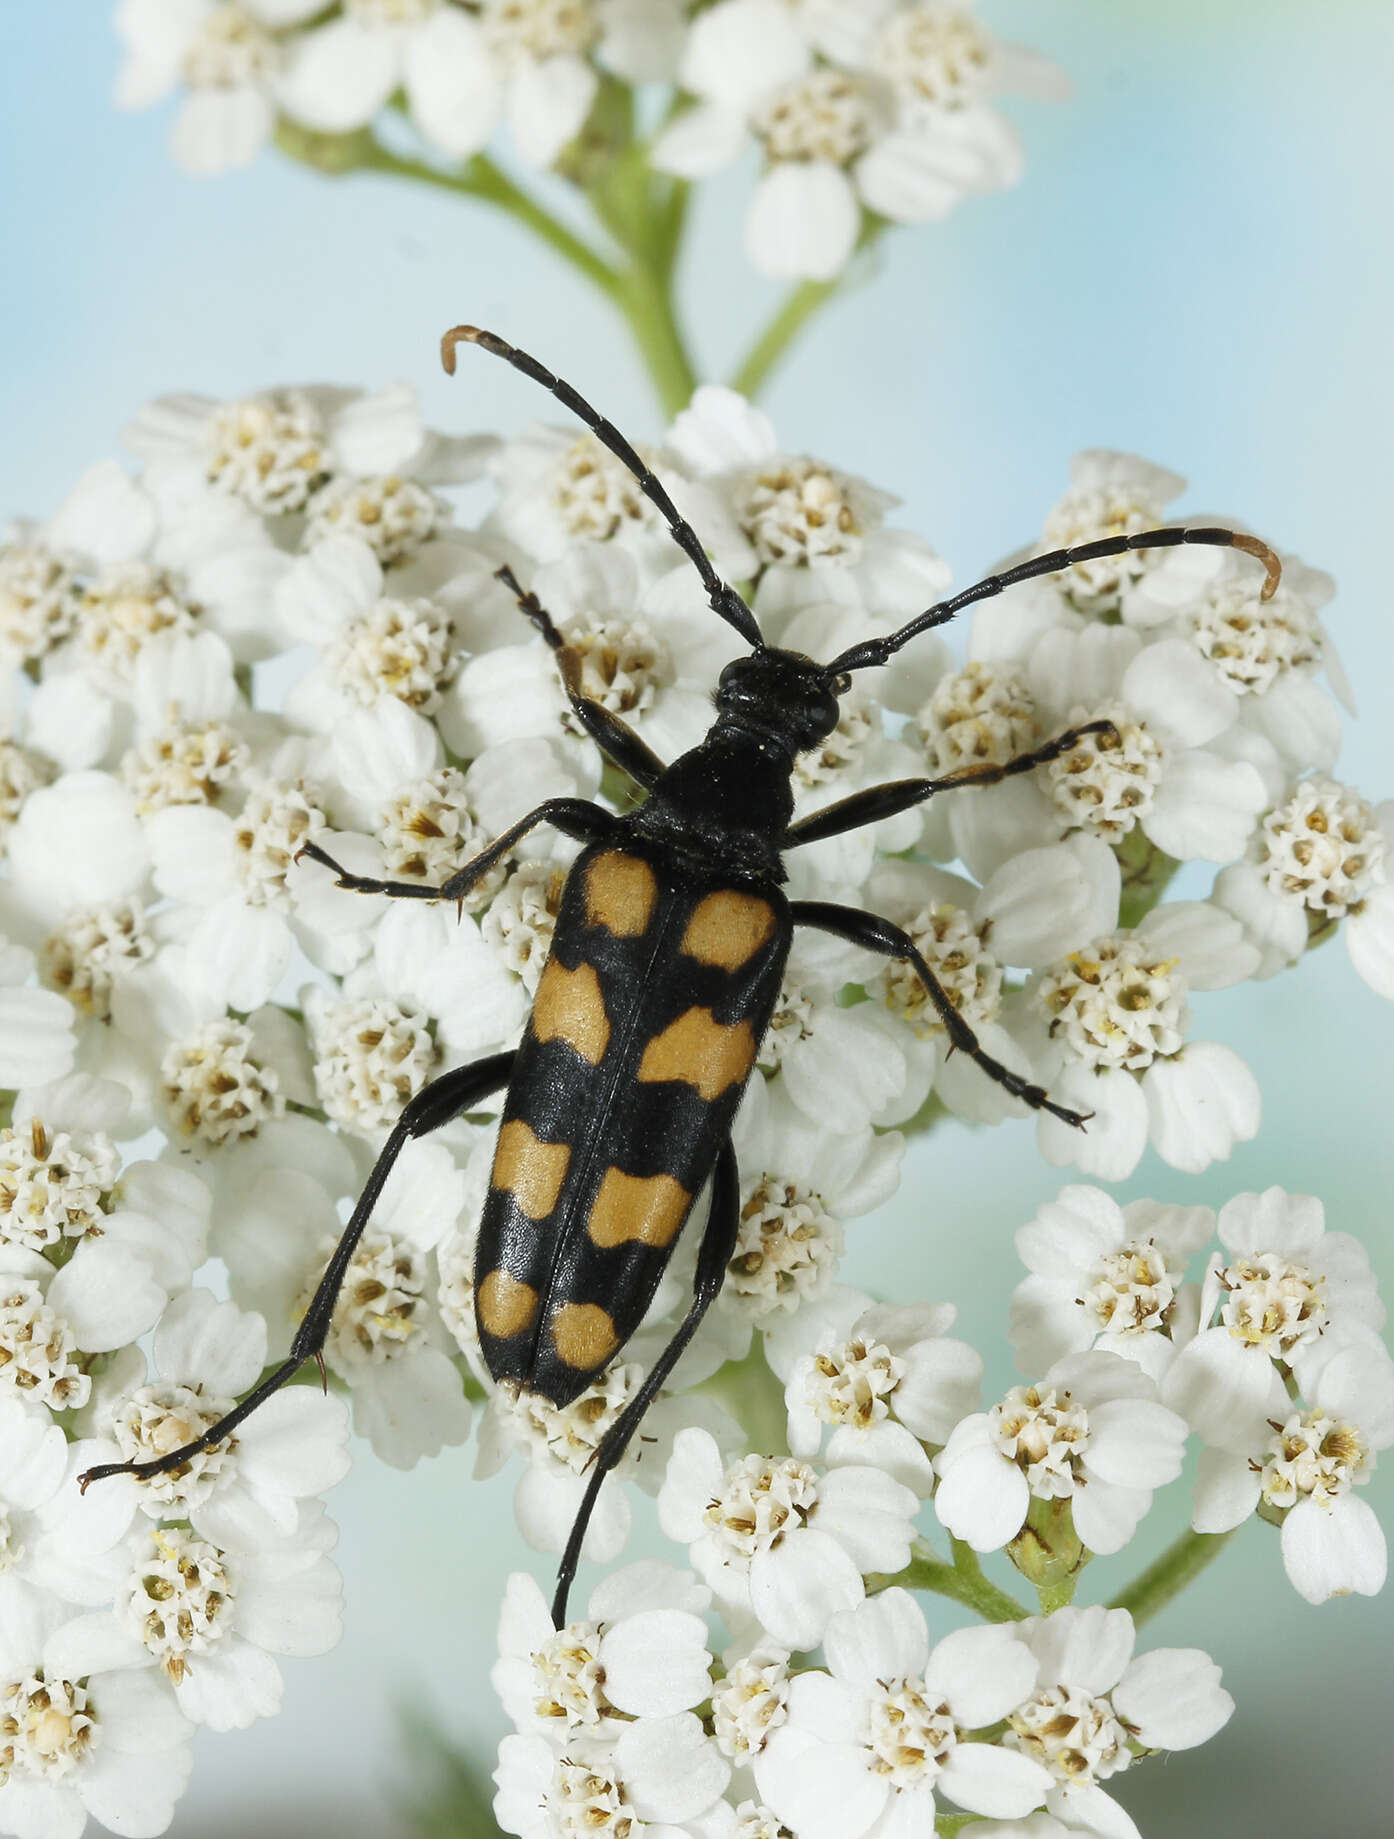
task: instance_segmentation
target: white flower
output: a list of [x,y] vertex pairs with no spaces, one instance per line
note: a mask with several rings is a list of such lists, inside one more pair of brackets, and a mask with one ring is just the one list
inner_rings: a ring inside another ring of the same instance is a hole
[[87,911],[140,894],[147,875],[148,855],[130,794],[116,779],[102,772],[71,772],[29,796],[9,838],[8,854],[13,877],[13,897],[50,925],[75,911]]
[[12,1578],[0,1579],[0,1710],[6,1732],[3,1748],[6,1780],[0,1788],[0,1828],[37,1839],[81,1834],[90,1815],[110,1830],[141,1839],[166,1832],[191,1768],[190,1729],[165,1681],[152,1668],[134,1664],[129,1642],[113,1635],[106,1616],[72,1616],[60,1603]]
[[[1029,1053],[1007,1028],[1005,966],[1039,968],[1085,943],[1116,914],[1120,883],[1116,858],[1098,839],[1080,835],[1007,857],[980,888],[959,876],[903,860],[880,863],[868,881],[868,905],[905,928],[985,1052],[1025,1079],[1037,1076]],[[922,980],[911,964],[900,959],[873,974],[868,985],[912,1031],[912,1042],[899,1035],[902,1049],[913,1062],[930,1056],[934,1089],[947,1108],[971,1122],[995,1123],[1024,1109],[968,1055],[948,1052],[944,1026]]]
[[[1038,550],[1045,551],[1116,535],[1133,534],[1166,522],[1166,507],[1185,488],[1185,479],[1140,457],[1099,448],[1079,453],[1070,464],[1071,484],[1047,516]],[[1095,616],[1117,610],[1132,587],[1162,565],[1165,550],[1135,551],[1078,564],[1065,574],[1051,579],[1048,587],[1080,612]],[[1028,598],[1036,584],[1025,587]]]
[[1321,1362],[1323,1336],[1381,1328],[1385,1317],[1363,1247],[1349,1234],[1326,1231],[1323,1204],[1313,1196],[1291,1195],[1276,1187],[1235,1197],[1219,1211],[1218,1234],[1230,1257],[1213,1256],[1206,1274],[1200,1306],[1200,1331],[1171,1364],[1163,1389],[1166,1400],[1211,1446],[1241,1452],[1251,1444],[1255,1421],[1288,1419],[1288,1400],[1280,1368],[1290,1368],[1302,1387],[1313,1364]]
[[110,1599],[114,1573],[123,1561],[119,1548],[136,1510],[135,1491],[130,1483],[114,1484],[100,1499],[96,1490],[81,1495],[76,1477],[91,1465],[113,1459],[118,1453],[109,1441],[85,1440],[69,1443],[62,1428],[51,1421],[47,1413],[10,1396],[0,1400],[0,1572],[28,1581],[70,1603],[107,1603]]
[[1038,725],[1045,735],[1107,717],[1115,731],[1088,735],[1041,772],[1055,819],[1063,828],[1084,828],[1113,846],[1138,829],[1155,847],[1176,858],[1228,862],[1242,854],[1267,797],[1262,776],[1246,759],[1230,759],[1216,745],[1235,721],[1238,703],[1199,654],[1179,637],[1145,642],[1129,628],[1091,624],[1076,632],[1064,619],[1038,639],[1025,661]]
[[124,1631],[138,1641],[170,1681],[181,1710],[194,1722],[218,1730],[242,1728],[281,1709],[282,1677],[274,1655],[308,1656],[328,1652],[341,1633],[342,1586],[338,1571],[327,1556],[338,1534],[318,1502],[303,1502],[290,1529],[237,1550],[227,1550],[179,1526],[153,1527],[130,1557],[130,1566],[116,1594],[115,1619]]
[[[731,574],[757,579],[754,606],[768,629],[771,620],[823,602],[874,611],[879,624],[918,612],[945,592],[950,577],[946,566],[922,538],[882,527],[885,514],[897,501],[875,487],[818,459],[781,453],[770,419],[731,389],[703,385],[675,420],[666,445],[689,470],[722,499],[745,541],[745,555],[725,558]],[[771,0],[729,0],[731,4],[769,6]]]
[[757,1081],[749,1088],[732,1133],[742,1177],[741,1221],[737,1241],[716,1307],[729,1336],[724,1349],[728,1358],[743,1358],[754,1326],[770,1335],[804,1320],[809,1302],[827,1292],[843,1247],[843,1222],[883,1204],[895,1192],[905,1143],[899,1133],[822,1131],[791,1104],[777,1082]]
[[381,997],[371,996],[335,1003],[318,986],[307,987],[302,1002],[315,1055],[315,1083],[328,1120],[377,1140],[397,1121],[406,1103],[422,1089],[437,1069],[438,1051],[424,1016]]
[[[721,624],[713,622],[705,596],[686,564],[675,566],[673,539],[654,502],[641,489],[633,473],[591,433],[533,423],[514,439],[499,444],[488,465],[500,496],[485,531],[498,533],[539,565],[560,562],[592,544],[614,545],[633,557],[646,598],[653,594],[654,611],[674,600],[702,609],[713,646],[723,643]],[[636,450],[696,529],[722,573],[739,573],[746,545],[717,493],[679,470],[675,455],[640,442]],[[511,594],[486,571],[475,591],[490,613],[488,624],[496,631],[518,616]],[[502,548],[490,567],[507,558]]]
[[720,1800],[730,1769],[693,1713],[683,1712],[670,1717],[635,1720],[612,1745],[577,1741],[562,1756],[542,1737],[507,1735],[500,1744],[494,1812],[500,1827],[525,1839],[586,1839],[589,1835],[653,1833],[655,1839],[722,1839],[729,1831],[729,1808]]
[[[539,567],[528,584],[577,655],[583,693],[632,725],[661,757],[670,758],[696,744],[711,724],[709,683],[726,656],[706,602],[684,607],[670,594],[657,611],[650,609],[633,556],[617,544],[575,543],[562,560]],[[440,716],[441,733],[456,752],[472,757],[497,744],[526,737],[580,736],[563,689],[554,653],[538,636],[481,651],[464,666]],[[520,616],[515,616],[520,639],[527,630]]]
[[385,593],[383,567],[371,548],[353,536],[327,536],[282,579],[276,599],[289,630],[320,645],[319,659],[289,688],[284,708],[289,721],[315,732],[332,733],[352,711],[374,708],[384,698],[394,698],[427,716],[435,713],[458,668],[457,641],[451,613],[428,598]]
[[788,1650],[763,1640],[749,1652],[736,1659],[728,1653],[725,1677],[711,1689],[711,1719],[718,1748],[736,1764],[749,1763],[762,1750],[771,1733],[787,1720],[790,1679]]
[[704,1615],[711,1593],[691,1575],[650,1559],[612,1573],[591,1594],[587,1617],[555,1630],[543,1594],[532,1577],[516,1572],[507,1581],[499,1622],[500,1657],[491,1675],[494,1686],[520,1733],[545,1736],[565,1752],[575,1738],[617,1738],[630,1718],[661,1718],[692,1710],[713,1692]]
[[623,7],[601,0],[523,0],[522,4],[488,0],[471,12],[433,0],[348,0],[343,15],[302,36],[294,45],[280,95],[286,111],[317,129],[340,132],[367,124],[401,86],[413,121],[430,142],[456,159],[475,153],[487,143],[500,116],[506,116],[517,152],[529,165],[548,166],[583,126],[599,82],[587,54],[594,51],[600,61],[645,70],[661,53],[669,25],[660,6],[655,19],[635,19]]
[[[490,1392],[479,1429],[476,1477],[490,1477],[516,1449],[524,1458],[514,1497],[515,1517],[524,1539],[537,1551],[563,1551],[587,1489],[598,1448],[642,1384],[646,1371],[670,1340],[691,1299],[693,1251],[683,1247],[665,1275],[643,1324],[617,1359],[563,1408],[510,1382],[496,1386],[484,1370],[477,1346],[471,1288],[473,1231],[460,1232],[443,1252],[442,1308],[451,1329]],[[725,1350],[704,1337],[688,1353],[647,1411],[642,1430],[598,1490],[582,1553],[603,1563],[617,1556],[628,1539],[633,1514],[625,1481],[636,1480],[649,1494],[658,1492],[678,1436],[696,1426],[728,1448],[740,1439],[736,1424],[718,1404],[683,1387],[696,1386],[721,1364]],[[488,1139],[475,1165],[487,1171],[494,1147]]]
[[275,85],[281,53],[274,29],[299,22],[318,10],[318,0],[119,0],[115,26],[125,45],[125,60],[117,78],[116,101],[120,107],[137,108],[153,105],[181,84],[185,90],[172,130],[172,151],[177,162],[191,172],[210,175],[250,162],[270,138],[275,124]]
[[757,1057],[757,1066],[774,1077],[791,1103],[811,1122],[825,1131],[861,1133],[871,1124],[893,1124],[913,1115],[925,1100],[933,1075],[934,1059],[879,1003],[863,1002],[842,1007],[837,998],[846,983],[863,980],[874,961],[859,948],[809,930],[797,934],[786,965],[781,992]]
[[830,1426],[825,1458],[832,1465],[854,1463],[882,1468],[923,1496],[931,1492],[934,1471],[923,1445],[943,1445],[953,1429],[979,1402],[983,1362],[967,1344],[946,1335],[956,1313],[951,1306],[877,1304],[860,1292],[837,1286],[813,1306],[800,1311],[767,1345],[771,1365],[785,1383],[789,1446],[797,1457],[817,1456]]
[[1184,1421],[1158,1401],[1156,1387],[1138,1366],[1111,1353],[1088,1351],[1060,1359],[1035,1386],[1015,1388],[989,1412],[966,1417],[954,1430],[935,1463],[941,1477],[934,1505],[946,1530],[984,1552],[1010,1543],[1025,1523],[1032,1500],[1070,1500],[1076,1533],[1090,1551],[1107,1554],[1122,1549],[1151,1505],[1152,1491],[1180,1474],[1186,1433]]
[[1149,1142],[1169,1165],[1195,1174],[1257,1134],[1261,1098],[1253,1074],[1232,1050],[1216,1042],[1188,1040],[1190,991],[1227,988],[1252,972],[1258,957],[1236,920],[1209,902],[1174,902],[1156,906],[1135,928],[1097,939],[1032,979],[1013,1018],[1031,1050],[1037,1076],[1056,1099],[1092,1115],[1080,1131],[1043,1112],[1037,1122],[1040,1151],[1056,1166],[1073,1163],[1086,1173],[1117,1181],[1132,1172]]
[[820,1640],[831,1616],[863,1600],[865,1574],[900,1570],[908,1561],[916,1495],[879,1469],[848,1464],[821,1474],[807,1462],[750,1455],[724,1470],[715,1440],[705,1431],[694,1427],[678,1434],[659,1501],[660,1521],[670,1537],[689,1546],[690,1560],[724,1607],[756,1618],[773,1639],[791,1648],[808,1648]]
[[211,1015],[228,1008],[246,1013],[268,1002],[290,965],[299,929],[310,944],[314,935],[299,917],[299,897],[314,886],[309,864],[296,871],[294,859],[302,844],[327,827],[317,787],[296,774],[259,771],[247,774],[248,794],[235,815],[207,805],[171,805],[144,820],[157,890],[186,907],[187,921],[176,958],[166,952],[163,963],[195,1007]]
[[1134,1626],[1128,1612],[1097,1607],[1060,1609],[1047,1620],[1033,1619],[1011,1625],[1012,1636],[1024,1644],[1040,1665],[1035,1694],[1011,1712],[1005,1742],[1036,1761],[1054,1778],[1045,1805],[1057,1819],[1107,1839],[1141,1839],[1131,1818],[1097,1783],[1126,1769],[1142,1750],[1182,1750],[1205,1742],[1226,1724],[1234,1709],[1232,1697],[1219,1686],[1220,1670],[1198,1649],[1158,1649],[1133,1658]]
[[1375,1467],[1375,1452],[1394,1443],[1394,1362],[1375,1336],[1349,1332],[1324,1336],[1305,1365],[1304,1407],[1287,1406],[1280,1417],[1251,1420],[1246,1448],[1210,1448],[1202,1456],[1195,1492],[1194,1528],[1203,1533],[1229,1532],[1256,1510],[1281,1524],[1283,1564],[1296,1591],[1312,1604],[1352,1593],[1375,1595],[1386,1581],[1387,1557],[1384,1533],[1372,1509],[1350,1491],[1368,1481]]
[[964,9],[936,5],[842,9],[834,31],[827,10],[805,22],[800,11],[765,0],[725,0],[696,19],[684,50],[678,80],[698,101],[660,136],[653,155],[655,165],[686,178],[704,177],[730,163],[750,132],[763,147],[767,167],[747,210],[745,242],[749,258],[764,274],[828,280],[841,271],[857,242],[864,206],[894,220],[918,223],[943,216],[964,194],[997,188],[1016,177],[1021,160],[1007,124],[977,100],[1007,66]]
[[831,1619],[822,1641],[830,1672],[803,1672],[788,1688],[788,1720],[772,1733],[753,1765],[761,1797],[803,1839],[859,1839],[864,1832],[932,1832],[938,1793],[971,1812],[1002,1817],[1025,1814],[1045,1800],[1051,1781],[1042,1765],[1007,1747],[972,1740],[970,1733],[999,1721],[1032,1690],[1037,1663],[1009,1627],[973,1628],[947,1635],[931,1649],[923,1614],[909,1593],[895,1587]]
[[[226,1547],[260,1543],[294,1529],[302,1500],[330,1487],[346,1473],[346,1412],[342,1402],[307,1386],[290,1386],[265,1401],[229,1439],[193,1457],[178,1469],[137,1482],[141,1508],[150,1518],[186,1517],[199,1537]],[[168,1454],[208,1430],[261,1375],[267,1352],[266,1325],[261,1318],[220,1302],[203,1289],[177,1297],[163,1317],[154,1337],[154,1364],[160,1378],[145,1381],[142,1357],[113,1370],[121,1389],[94,1400],[97,1425],[116,1442],[123,1460],[142,1462]],[[92,1486],[121,1485],[105,1480]]]
[[170,805],[217,804],[244,780],[252,757],[252,738],[263,739],[269,723],[253,716],[238,693],[231,650],[215,633],[204,632],[194,636],[174,635],[154,641],[142,649],[134,666],[132,694],[135,734],[120,763],[121,776],[134,796],[138,815],[144,816]]
[[1262,954],[1258,976],[1268,976],[1298,959],[1306,948],[1339,923],[1353,964],[1365,982],[1381,996],[1394,996],[1394,802],[1374,806],[1354,790],[1320,775],[1301,780],[1263,819],[1245,862],[1227,868],[1217,880],[1214,899],[1241,922],[1249,939]]
[[[419,1142],[403,1150],[348,1268],[324,1351],[325,1362],[351,1389],[356,1429],[372,1441],[376,1455],[395,1468],[407,1468],[468,1436],[471,1412],[451,1357],[451,1343],[432,1301],[435,1288],[432,1252],[462,1211],[463,1181],[450,1153],[442,1144]],[[252,1302],[274,1327],[277,1345],[289,1348],[340,1235],[340,1222],[331,1197],[313,1176],[290,1167],[265,1166],[253,1179],[219,1241],[235,1294]]]
[[1209,1208],[1136,1201],[1122,1206],[1099,1188],[1072,1185],[1038,1209],[1035,1219],[1016,1233],[1016,1251],[1032,1273],[1012,1292],[1011,1335],[1020,1371],[1039,1372],[1066,1354],[1097,1347],[1135,1361],[1159,1382],[1180,1341],[1188,1338],[1199,1299],[1192,1286],[1189,1299],[1183,1280],[1189,1259],[1214,1229],[1214,1215]]
[[1331,768],[1340,740],[1339,711],[1316,677],[1324,666],[1334,695],[1351,708],[1350,690],[1318,612],[1335,591],[1333,578],[1290,555],[1281,555],[1282,579],[1267,600],[1260,597],[1263,584],[1250,559],[1237,550],[1189,544],[1163,553],[1122,598],[1123,621],[1140,629],[1171,634],[1188,640],[1210,663],[1220,680],[1239,698],[1239,721],[1269,741],[1290,771]]

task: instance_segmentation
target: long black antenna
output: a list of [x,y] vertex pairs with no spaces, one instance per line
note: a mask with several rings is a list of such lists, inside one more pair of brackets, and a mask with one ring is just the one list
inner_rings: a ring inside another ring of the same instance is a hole
[[1119,555],[1129,551],[1193,544],[1236,548],[1256,557],[1265,565],[1266,575],[1260,598],[1270,600],[1281,578],[1281,561],[1270,547],[1253,535],[1217,527],[1169,527],[1122,536],[1106,538],[1040,555],[999,574],[988,577],[950,599],[935,604],[892,634],[862,642],[848,649],[824,668],[828,675],[882,665],[905,644],[920,633],[948,622],[967,605],[996,596],[1016,583],[1063,570],[1077,563]]
[[658,509],[674,539],[696,568],[713,609],[755,649],[764,649],[764,640],[752,611],[740,595],[716,572],[694,528],[681,514],[660,481],[618,429],[573,388],[525,352],[484,329],[461,324],[444,333],[441,342],[441,359],[447,374],[455,375],[457,344],[469,342],[502,359],[549,391],[586,425],[634,476],[641,491]]

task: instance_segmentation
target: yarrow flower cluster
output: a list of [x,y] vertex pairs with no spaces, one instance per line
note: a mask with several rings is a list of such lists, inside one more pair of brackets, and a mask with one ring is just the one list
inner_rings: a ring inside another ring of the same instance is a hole
[[601,142],[615,86],[663,85],[678,106],[648,152],[656,171],[687,180],[709,177],[753,143],[764,165],[746,216],[748,259],[767,275],[828,280],[842,271],[860,238],[885,222],[919,224],[942,218],[963,198],[1012,184],[1023,166],[1016,133],[994,104],[1001,91],[1057,100],[1065,93],[1063,76],[1041,56],[995,38],[967,0],[885,0],[854,6],[735,0],[698,8],[683,0],[339,0],[199,0],[175,7],[158,0],[121,0],[114,17],[125,55],[115,90],[119,106],[140,109],[177,94],[171,150],[186,170],[213,174],[250,162],[282,129],[343,138],[345,164],[357,160],[351,141],[397,107],[436,160],[468,162],[501,137],[525,167],[558,169],[584,186],[594,177],[585,136]]
[[[1048,1372],[979,1412],[981,1360],[945,1333],[953,1311],[883,1305],[840,1287],[806,1308],[769,1348],[786,1388],[788,1457],[723,1454],[707,1431],[689,1428],[676,1439],[658,1501],[664,1530],[688,1550],[687,1572],[649,1561],[614,1572],[592,1593],[587,1618],[554,1628],[532,1579],[514,1576],[502,1616],[496,1683],[517,1732],[500,1746],[495,1813],[506,1832],[542,1839],[657,1820],[688,1835],[783,1834],[799,1839],[932,1830],[937,1813],[981,1818],[996,1839],[1139,1833],[1105,1783],[1153,1754],[1195,1747],[1218,1734],[1235,1709],[1214,1662],[1197,1648],[1139,1648],[1133,1613],[1070,1602],[1092,1555],[1122,1550],[1158,1488],[1177,1479],[1189,1428],[1205,1443],[1196,1493],[1196,1532],[1228,1532],[1253,1510],[1279,1525],[1287,1573],[1309,1602],[1382,1586],[1385,1543],[1373,1516],[1352,1493],[1394,1435],[1394,1360],[1375,1336],[1384,1315],[1356,1241],[1324,1230],[1319,1204],[1278,1190],[1236,1197],[1219,1213],[1138,1201],[1124,1211],[1098,1188],[1068,1187],[1017,1235],[1030,1274],[1012,1299],[1013,1338],[1023,1371],[1054,1354]],[[1003,1550],[1041,1597],[1038,1618],[986,1580],[973,1553]],[[970,1604],[989,1625],[935,1632],[912,1587]],[[947,1562],[914,1529],[924,1495],[957,1554]],[[1186,1273],[1217,1228],[1220,1242],[1199,1285]],[[1194,1556],[1183,1534],[1173,1589]]]
[[[364,1224],[324,1344],[325,1382],[282,1389],[223,1441],[156,1477],[75,1488],[80,1470],[161,1457],[204,1435],[294,1343],[370,1165],[410,1103],[441,1073],[516,1046],[544,972],[574,845],[542,828],[515,844],[460,906],[345,892],[303,846],[326,846],[353,873],[437,885],[549,797],[624,795],[579,731],[547,644],[520,618],[501,563],[553,613],[593,695],[668,760],[706,731],[712,683],[737,641],[615,457],[570,429],[457,440],[427,429],[404,385],[367,393],[305,384],[225,402],[176,395],[142,409],[125,434],[134,465],[101,461],[49,517],[12,523],[0,552],[5,870],[0,897],[0,1547],[4,1576],[0,1831],[101,1820],[130,1833],[163,1831],[186,1773],[190,1726],[241,1727],[280,1705],[278,1655],[326,1650],[340,1614],[323,1493],[343,1474],[348,1414],[384,1462],[406,1467],[478,1435],[478,1473],[516,1461],[516,1518],[533,1548],[561,1551],[603,1442],[690,1305],[697,1250],[680,1242],[638,1333],[578,1400],[562,1409],[490,1379],[474,1329],[473,1240],[498,1134],[485,1105],[404,1150]],[[878,1301],[837,1281],[848,1234],[897,1189],[906,1136],[935,1106],[986,1127],[1026,1113],[964,1053],[908,968],[812,932],[798,938],[734,1133],[741,1222],[721,1295],[599,1499],[584,1553],[608,1564],[625,1548],[637,1480],[689,1568],[639,1567],[600,1584],[584,1620],[553,1631],[531,1583],[511,1589],[497,1684],[518,1727],[501,1760],[498,1816],[509,1831],[814,1835],[926,1821],[933,1808],[1125,1831],[1099,1783],[1148,1752],[1203,1741],[1228,1713],[1209,1661],[1183,1650],[1132,1658],[1132,1622],[1060,1608],[1091,1555],[1122,1550],[1198,1435],[1197,1529],[1279,1522],[1288,1574],[1309,1599],[1379,1587],[1384,1540],[1356,1491],[1394,1433],[1394,1393],[1372,1283],[1353,1240],[1324,1230],[1316,1203],[1272,1194],[1231,1201],[1203,1277],[1188,1268],[1218,1224],[1207,1212],[1068,1188],[1019,1238],[1029,1273],[1011,1308],[1024,1383],[989,1401],[948,1306]],[[789,854],[791,894],[869,907],[905,927],[989,1055],[1091,1117],[1085,1132],[1039,1116],[1042,1153],[1107,1180],[1131,1173],[1149,1143],[1174,1169],[1201,1170],[1258,1129],[1259,1083],[1227,1047],[1192,1034],[1193,1004],[1345,932],[1357,970],[1384,989],[1387,851],[1374,807],[1331,778],[1339,676],[1317,615],[1321,578],[1295,565],[1282,603],[1260,602],[1252,559],[1225,552],[1208,573],[1178,551],[1005,594],[972,621],[963,664],[932,640],[857,682],[836,729],[796,766],[798,817],[879,782],[1002,764],[1074,724],[1108,721],[1049,764]],[[776,643],[825,657],[909,618],[945,593],[948,570],[879,488],[816,456],[784,452],[768,419],[730,390],[704,388],[647,457]],[[1092,454],[1046,524],[1046,543],[1151,523],[1179,482],[1137,460]],[[1042,1595],[1045,1624],[931,1636],[908,1589],[956,1576],[959,1600],[991,1601],[973,1554],[1003,1549]],[[788,1414],[782,1448],[756,1449],[712,1376],[740,1360]],[[198,58],[278,39],[290,11],[247,7],[245,40],[210,5]],[[399,56],[443,18],[483,30],[463,7],[393,11]],[[354,7],[312,27],[362,49],[388,18]],[[1180,862],[1220,871],[1209,898],[1164,898]],[[493,505],[471,526],[451,492],[483,480]],[[952,1566],[919,1537],[931,1512],[955,1544]]]

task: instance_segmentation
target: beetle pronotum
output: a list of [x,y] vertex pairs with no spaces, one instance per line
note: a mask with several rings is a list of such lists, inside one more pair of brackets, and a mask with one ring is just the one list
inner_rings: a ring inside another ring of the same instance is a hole
[[794,823],[791,777],[796,757],[832,733],[853,672],[886,664],[909,640],[1012,585],[1092,559],[1184,543],[1241,548],[1265,564],[1264,599],[1278,586],[1280,561],[1260,539],[1227,529],[1172,527],[1106,538],[1030,558],[931,607],[889,635],[855,644],[827,664],[765,645],[751,607],[715,570],[697,534],[629,442],[577,392],[525,353],[478,327],[457,326],[442,338],[443,365],[453,375],[458,344],[477,344],[550,390],[632,473],[699,574],[711,606],[752,648],[721,671],[713,726],[699,745],[667,765],[619,717],[582,693],[580,662],[538,600],[502,569],[525,615],[553,649],[571,709],[586,735],[648,796],[625,816],[579,798],[552,798],[526,815],[439,887],[353,875],[314,842],[300,852],[334,871],[341,888],[402,898],[458,901],[534,827],[547,822],[584,845],[567,875],[552,947],[520,1047],[441,1074],[406,1105],[378,1158],[283,1363],[199,1439],[155,1461],[95,1467],[81,1484],[122,1472],[148,1478],[216,1445],[311,1358],[321,1362],[342,1281],[386,1179],[402,1148],[507,1087],[476,1253],[475,1300],[480,1342],[491,1375],[565,1406],[616,1356],[639,1325],[697,1195],[711,1178],[710,1212],[700,1241],[692,1301],[680,1326],[600,1445],[560,1566],[552,1616],[560,1627],[595,1498],[722,1285],[740,1222],[740,1190],[730,1128],[777,998],[795,926],[813,927],[914,967],[951,1043],[1018,1099],[1082,1128],[1087,1120],[986,1054],[907,933],[875,914],[823,901],[789,901],[783,893],[785,851],[890,817],[954,786],[994,784],[1053,760],[1111,723],[1091,721],[1009,761],[866,788]]

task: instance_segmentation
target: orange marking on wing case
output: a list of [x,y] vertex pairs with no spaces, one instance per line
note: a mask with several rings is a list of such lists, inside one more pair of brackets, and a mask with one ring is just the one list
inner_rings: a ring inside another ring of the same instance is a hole
[[603,1308],[593,1303],[567,1303],[558,1308],[552,1317],[551,1332],[558,1356],[566,1365],[582,1371],[596,1371],[609,1359],[619,1345],[619,1338],[612,1316]]
[[569,1144],[553,1144],[539,1140],[524,1120],[509,1120],[500,1129],[491,1178],[493,1188],[511,1193],[520,1211],[535,1222],[545,1219],[554,1209],[569,1163],[571,1151]]
[[695,907],[681,941],[680,951],[703,963],[734,972],[746,964],[774,933],[776,923],[774,911],[765,899],[728,888],[706,895]]
[[483,1280],[478,1289],[478,1314],[481,1327],[490,1334],[502,1338],[512,1337],[530,1328],[537,1314],[539,1299],[538,1291],[501,1268],[491,1271]]
[[594,1244],[607,1248],[635,1240],[659,1249],[670,1245],[682,1224],[693,1197],[680,1183],[667,1173],[648,1177],[631,1176],[611,1166],[602,1180],[588,1217],[588,1234]]
[[590,925],[603,927],[617,937],[639,937],[646,931],[657,899],[658,887],[653,870],[644,859],[610,849],[594,859],[586,873],[586,915]]
[[549,960],[540,979],[533,1006],[532,1029],[538,1040],[562,1039],[593,1066],[603,1058],[610,1036],[610,1026],[597,971],[585,962],[571,972],[554,959]]
[[726,1026],[715,1021],[712,1009],[692,1007],[649,1041],[644,1051],[637,1077],[640,1082],[679,1081],[695,1086],[703,1100],[711,1101],[747,1075],[756,1055],[756,1039],[748,1021]]

